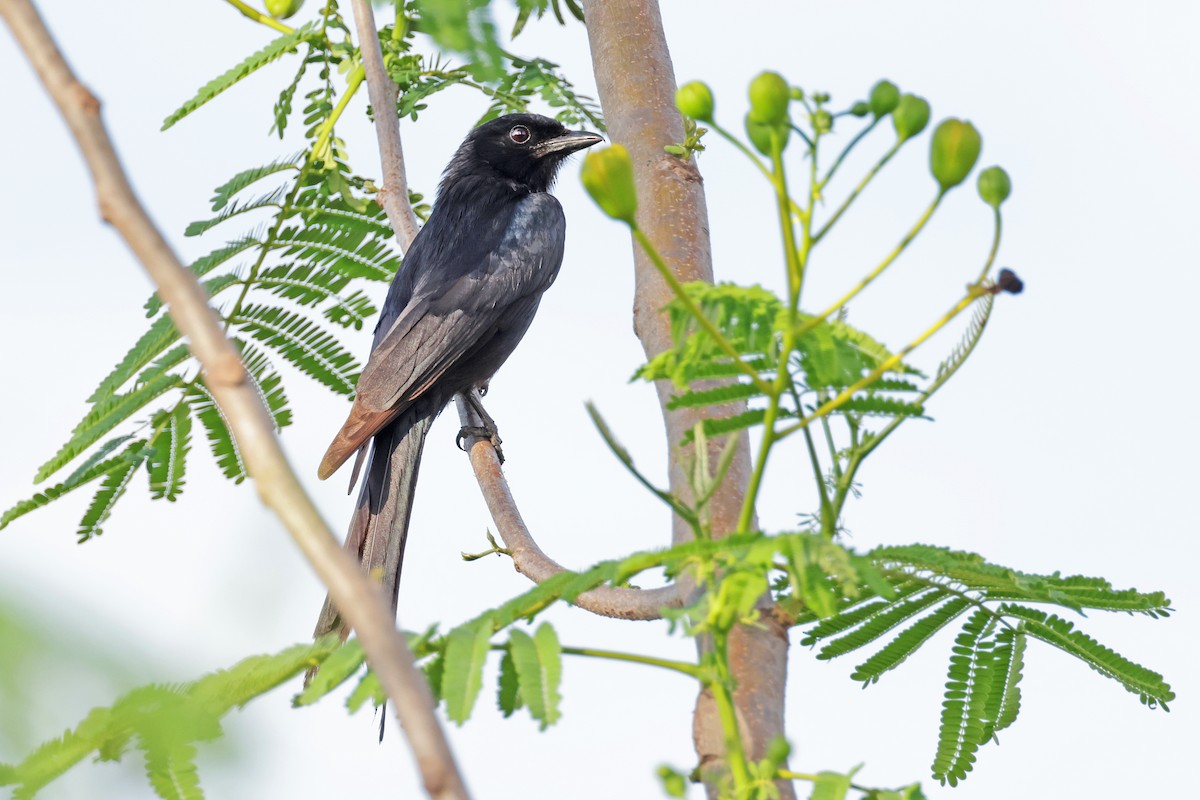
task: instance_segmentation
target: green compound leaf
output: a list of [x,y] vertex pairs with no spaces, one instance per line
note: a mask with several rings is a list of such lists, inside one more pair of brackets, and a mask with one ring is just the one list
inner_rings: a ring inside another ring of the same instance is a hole
[[186,404],[180,403],[170,412],[162,412],[156,416],[154,424],[159,430],[150,443],[153,452],[147,463],[151,496],[155,499],[166,499],[173,502],[183,490],[187,456],[191,446],[191,410]]

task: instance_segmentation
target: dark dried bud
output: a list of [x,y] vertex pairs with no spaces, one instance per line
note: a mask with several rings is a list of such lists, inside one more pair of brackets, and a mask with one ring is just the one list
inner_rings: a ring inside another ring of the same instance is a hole
[[999,292],[1005,292],[1011,294],[1019,294],[1023,291],[1024,285],[1022,280],[1009,268],[1002,268],[999,272],[995,282],[995,289]]

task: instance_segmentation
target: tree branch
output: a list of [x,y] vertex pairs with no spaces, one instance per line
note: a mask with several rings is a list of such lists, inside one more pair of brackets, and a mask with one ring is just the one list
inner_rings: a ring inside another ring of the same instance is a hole
[[419,224],[410,202],[406,172],[397,116],[395,111],[398,89],[385,69],[370,0],[353,0],[352,6],[368,88],[369,99],[374,112],[374,120],[380,154],[383,182],[377,196],[405,252],[419,231]]
[[0,12],[69,126],[91,172],[102,218],[113,225],[145,268],[166,303],[172,319],[203,368],[208,384],[228,422],[263,502],[276,513],[357,632],[370,663],[386,691],[415,756],[430,797],[466,798],[466,792],[436,715],[428,685],[391,618],[390,609],[379,587],[369,580],[336,541],[289,466],[276,437],[272,421],[248,378],[237,351],[223,333],[219,321],[194,275],[183,267],[134,194],[100,117],[100,102],[74,75],[30,0],[0,0]]
[[[624,145],[633,159],[638,202],[637,224],[662,255],[680,282],[713,279],[706,204],[701,176],[694,162],[666,154],[664,147],[684,140],[683,122],[674,104],[674,72],[656,0],[582,0],[598,91],[612,141]],[[730,666],[738,687],[733,697],[748,757],[760,760],[772,739],[783,734],[788,634],[771,613],[764,613],[762,626],[735,626],[728,641]],[[648,359],[673,346],[669,317],[661,311],[674,295],[645,251],[634,245],[635,277],[634,326]],[[692,460],[682,442],[687,432],[703,418],[725,416],[744,410],[744,404],[705,409],[667,409],[672,390],[669,380],[656,384],[665,422],[671,493],[686,500],[692,495],[684,466]],[[728,475],[709,504],[713,536],[735,532],[750,473],[749,437],[743,432]],[[698,700],[694,720],[694,740],[710,798],[718,796],[717,781],[710,778],[710,769],[723,770],[725,745],[720,720],[711,692],[704,691]],[[678,543],[691,538],[690,526],[676,515],[671,539]],[[777,781],[782,800],[795,797],[790,783]],[[719,461],[721,441],[711,442],[710,463]],[[770,606],[769,594],[759,602],[764,609]]]
[[[472,467],[500,536],[511,555],[515,570],[538,583],[566,570],[540,548],[529,531],[513,499],[494,447],[487,438],[473,436],[467,438],[467,448]],[[577,596],[572,604],[598,615],[631,620],[660,620],[663,608],[680,608],[690,596],[695,583],[685,577],[666,587],[646,590],[605,586],[590,590]],[[460,420],[464,426],[479,428],[483,423],[465,401],[460,399],[458,405]]]

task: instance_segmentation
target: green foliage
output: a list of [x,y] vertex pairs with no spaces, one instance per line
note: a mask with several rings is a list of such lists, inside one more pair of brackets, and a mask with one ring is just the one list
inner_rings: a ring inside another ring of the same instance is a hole
[[[561,646],[553,628],[547,624],[542,624],[532,637],[517,628],[509,632],[508,653],[515,673],[521,701],[529,710],[532,717],[539,722],[541,731],[557,722],[560,716],[559,704],[561,700],[559,689],[562,671]],[[503,679],[500,688],[501,696],[506,691]]]

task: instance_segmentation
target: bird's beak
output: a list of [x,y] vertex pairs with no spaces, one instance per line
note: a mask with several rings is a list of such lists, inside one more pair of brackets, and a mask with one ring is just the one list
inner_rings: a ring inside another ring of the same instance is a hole
[[593,133],[584,131],[573,131],[544,141],[535,146],[535,152],[540,156],[555,154],[566,155],[594,145],[603,141],[603,137]]

